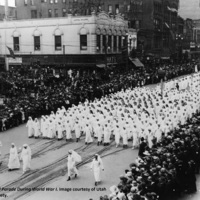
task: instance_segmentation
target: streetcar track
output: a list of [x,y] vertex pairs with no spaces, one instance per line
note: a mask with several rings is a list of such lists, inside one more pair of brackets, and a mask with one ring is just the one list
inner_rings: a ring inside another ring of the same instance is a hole
[[[58,159],[51,164],[42,168],[31,172],[32,173],[25,174],[21,177],[16,180],[9,183],[4,184],[1,188],[3,187],[8,188],[12,188],[12,187],[16,188],[20,186],[20,187],[28,183],[26,179],[32,179],[35,173],[36,174],[45,174],[45,171],[48,179],[46,179],[42,178],[43,181],[39,180],[37,180],[33,183],[29,184],[32,185],[37,184],[36,188],[37,187],[41,187],[39,186],[44,185],[56,178],[60,176],[62,176],[63,172],[66,173],[66,170],[63,168],[66,168],[64,163],[66,163],[67,157],[67,155],[66,155],[61,158]],[[77,167],[79,167],[90,161],[94,156],[97,153],[100,155],[101,154],[105,151],[111,148],[111,144],[110,146],[106,146],[99,150],[98,152],[89,152],[90,154],[89,156],[85,155],[87,156],[81,162],[77,164]],[[74,150],[79,153],[80,152],[84,150],[82,149],[89,149],[97,145],[95,144],[97,143],[93,143],[85,147],[85,145],[83,145],[75,149]],[[55,173],[53,176],[51,176],[52,170],[61,164],[63,166],[59,167],[64,169],[62,169],[58,170],[59,175],[55,177]],[[24,192],[18,192],[17,195],[18,196],[14,199],[17,199],[31,192],[29,191],[22,191]],[[37,192],[35,191],[30,191],[33,192]]]
[[[36,188],[45,185],[55,179],[61,176],[67,172],[67,165],[66,167],[67,159],[68,155],[65,155],[60,158],[45,166],[39,169],[33,170],[29,172],[24,174],[15,180],[7,183],[1,186],[1,188],[15,188],[22,187],[25,185],[29,184],[29,188],[33,188],[35,187],[31,187],[35,185]],[[91,151],[86,154],[86,157],[79,163],[77,165],[78,168],[90,162],[93,158],[95,154],[99,154],[100,155],[109,150],[113,147],[113,144],[114,140],[112,140],[109,146],[99,146],[101,149],[96,152],[95,151]],[[33,158],[35,158],[45,153],[53,150],[60,149],[66,145],[67,145],[73,142],[72,141],[56,145],[51,148],[48,148],[54,143],[56,139],[52,140],[54,141],[50,141],[44,144],[48,145],[44,147],[38,151],[33,154]],[[73,150],[80,154],[92,148],[98,144],[94,142],[87,145],[84,144],[77,148]],[[14,199],[18,199],[19,198],[27,195],[31,193],[38,192],[36,191],[21,191],[15,193],[9,197],[9,195],[8,194],[8,199],[13,198],[11,197],[16,196]],[[105,157],[114,153],[126,150],[127,149],[121,149],[101,156]],[[11,192],[7,192],[7,194],[13,193]],[[37,149],[39,147],[37,147],[33,149]],[[58,170],[55,172],[54,174],[54,170]],[[84,139],[81,140],[84,142]],[[55,174],[56,172],[57,176]]]

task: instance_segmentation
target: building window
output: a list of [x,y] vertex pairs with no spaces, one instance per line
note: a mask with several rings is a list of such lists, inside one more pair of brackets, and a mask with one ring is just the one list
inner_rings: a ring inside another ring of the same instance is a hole
[[20,50],[19,47],[19,37],[13,37],[13,41],[14,47],[13,46],[14,51],[19,51]]
[[28,0],[24,0],[24,5],[27,6],[28,4]]
[[58,17],[58,9],[55,9],[54,12],[54,16],[57,17]]
[[61,36],[59,35],[60,36],[55,36],[55,50],[57,50],[57,51],[62,49],[62,47]]
[[80,35],[80,50],[87,50],[87,35]]
[[33,7],[34,3],[34,0],[31,0],[30,2],[30,6],[31,4]]
[[103,51],[104,53],[107,47],[107,42],[106,35],[103,35]]
[[35,51],[39,51],[40,49],[40,36],[34,36],[34,49]]
[[112,5],[108,5],[108,13],[112,13]]
[[53,4],[53,0],[49,0],[49,3],[52,4]]
[[66,3],[66,0],[62,0],[63,3]]
[[112,36],[110,34],[108,37],[108,48],[107,46],[108,52],[111,52],[112,38]]
[[57,4],[58,2],[58,0],[54,0],[54,3]]
[[62,16],[65,17],[67,12],[65,8],[63,8],[62,11]]
[[101,50],[101,35],[97,35],[97,52],[100,52]]
[[121,50],[122,44],[122,37],[120,36],[118,36],[119,41],[118,46],[119,46],[119,50]]
[[48,17],[52,17],[52,10],[50,8],[48,11]]
[[31,10],[31,18],[37,18],[37,10]]
[[118,14],[119,14],[119,4],[116,4],[115,7],[115,13]]
[[118,51],[117,50],[117,36],[114,36],[114,42],[113,40],[114,46],[114,52]]

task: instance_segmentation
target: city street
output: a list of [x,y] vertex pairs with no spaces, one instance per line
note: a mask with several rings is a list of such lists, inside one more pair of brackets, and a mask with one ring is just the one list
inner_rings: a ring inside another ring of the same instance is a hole
[[[80,198],[84,200],[93,199],[97,199],[102,195],[109,194],[110,192],[109,188],[113,185],[119,184],[119,176],[124,174],[124,170],[128,168],[130,163],[136,159],[137,155],[137,150],[132,150],[131,148],[123,149],[122,147],[116,148],[113,142],[110,147],[97,146],[95,142],[87,146],[84,143],[83,138],[79,144],[74,142],[68,143],[64,141],[35,139],[28,139],[25,124],[18,127],[1,133],[0,138],[3,145],[2,149],[3,161],[0,171],[0,188],[4,187],[7,188],[13,188],[17,191],[5,192],[1,191],[1,194],[7,195],[7,199],[35,200],[34,199],[40,200],[44,199],[55,200],[64,199],[67,197],[68,200],[79,200]],[[11,142],[14,142],[19,149],[25,143],[29,144],[32,150],[32,155],[31,170],[22,175],[22,169],[10,172],[7,171],[8,155]],[[67,166],[66,156],[69,149],[77,149],[83,159],[79,166],[79,172],[80,174],[77,179],[73,179],[67,183],[67,176],[66,172]],[[100,185],[96,187],[94,185],[94,178],[93,173],[90,168],[90,162],[96,152],[99,152],[103,160],[105,170],[102,174],[102,181]],[[196,200],[200,198],[200,178],[198,175],[197,183],[198,191],[196,194],[184,196],[177,200]],[[35,187],[39,191],[33,191]],[[128,146],[132,146],[130,142]],[[1,199],[6,198],[1,196]]]
[[[65,141],[34,139],[28,139],[26,131],[25,125],[21,126],[1,133],[0,137],[3,145],[2,149],[3,163],[0,170],[0,187],[20,189],[22,191],[8,192],[1,192],[1,194],[6,194],[8,195],[7,199],[42,199],[46,198],[51,199],[64,199],[67,194],[68,199],[86,199],[93,198],[95,199],[102,195],[108,194],[110,193],[109,188],[119,182],[119,177],[129,165],[132,162],[137,158],[137,150],[131,150],[131,148],[123,149],[122,147],[116,148],[113,142],[110,147],[97,146],[95,142],[87,146],[84,143],[83,139],[78,143],[72,142],[67,144]],[[22,169],[10,172],[7,172],[8,154],[11,142],[14,142],[19,149],[25,143],[29,144],[32,150],[32,154],[31,171],[26,172],[23,176]],[[66,182],[67,176],[66,172],[67,162],[66,157],[69,149],[78,149],[77,151],[82,156],[83,160],[80,164],[79,171],[80,175],[77,179]],[[93,192],[94,184],[94,178],[93,173],[90,168],[90,162],[96,152],[102,155],[105,170],[102,174],[102,182]],[[45,188],[46,191],[48,187],[54,191],[27,192],[28,189],[32,189],[37,186],[40,189]],[[67,188],[71,191],[59,191],[59,188]],[[88,191],[74,191],[72,190],[77,190],[83,188]]]

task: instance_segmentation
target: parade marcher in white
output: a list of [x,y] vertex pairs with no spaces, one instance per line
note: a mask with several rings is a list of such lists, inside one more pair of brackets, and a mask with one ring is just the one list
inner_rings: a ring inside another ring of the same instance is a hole
[[88,123],[87,125],[86,123],[86,126],[84,130],[85,132],[85,143],[86,145],[92,142],[93,142],[93,140],[91,134],[91,130]]
[[63,130],[61,122],[58,122],[57,127],[58,140],[62,140],[63,136],[63,134],[62,130]]
[[20,164],[18,154],[17,149],[14,143],[11,144],[9,159],[8,165],[9,171],[16,169],[19,169],[20,168]]
[[26,125],[27,128],[28,126],[28,137],[30,138],[34,136],[33,129],[33,123],[34,123],[31,116],[30,118],[29,116],[29,119]]
[[31,151],[30,147],[26,144],[24,144],[23,147],[20,159],[21,160],[23,161],[23,173],[24,173],[28,170],[26,169],[30,169],[31,155]]
[[71,180],[71,176],[74,175],[75,177],[75,179],[78,175],[78,171],[76,167],[76,163],[81,162],[82,160],[81,156],[79,154],[72,150],[69,150],[68,153],[68,165],[67,163],[68,171],[68,177],[67,181]]
[[91,164],[91,169],[93,170],[94,174],[95,181],[95,185],[96,187],[101,180],[101,170],[104,171],[104,168],[102,160],[98,154],[95,154],[95,156]]
[[39,122],[37,118],[36,117],[33,123],[34,135],[35,138],[39,138],[40,132],[40,126]]
[[45,116],[42,116],[41,119],[41,128],[40,128],[42,136],[44,139],[46,136],[46,120]]
[[67,141],[72,139],[71,128],[69,120],[66,120],[64,124],[66,133],[66,141]]
[[76,127],[74,127],[76,138],[76,142],[78,142],[80,138],[81,134],[81,129],[79,123],[78,125],[78,121],[77,120],[74,126]]

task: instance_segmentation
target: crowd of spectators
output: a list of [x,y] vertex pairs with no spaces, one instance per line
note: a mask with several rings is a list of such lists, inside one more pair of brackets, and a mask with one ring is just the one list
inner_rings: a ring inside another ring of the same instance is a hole
[[195,174],[199,174],[200,164],[200,136],[199,131],[200,115],[198,114],[188,121],[188,123],[179,127],[175,130],[162,137],[161,141],[157,143],[155,142],[151,149],[146,144],[142,137],[141,148],[145,150],[138,149],[140,157],[126,169],[124,175],[121,175],[119,185],[110,187],[111,194],[100,197],[101,200],[153,200],[176,199],[184,194],[190,194],[197,191]]
[[73,104],[76,105],[80,102],[84,102],[87,98],[90,102],[96,98],[101,98],[102,96],[128,88],[156,83],[160,82],[159,69],[166,72],[165,80],[167,80],[182,75],[194,72],[194,64],[184,64],[179,66],[175,65],[165,65],[157,67],[152,67],[136,69],[131,68],[125,69],[122,67],[117,67],[110,69],[75,69],[71,70],[61,69],[51,67],[29,66],[14,67],[9,70],[9,72],[2,72],[0,75],[0,81],[1,85],[0,92],[0,99],[3,99],[3,105],[0,105],[0,109],[1,113],[0,118],[0,132],[19,125],[27,120],[28,116],[39,117],[44,114],[48,114],[52,111],[56,111],[58,107],[65,106],[66,109]]

